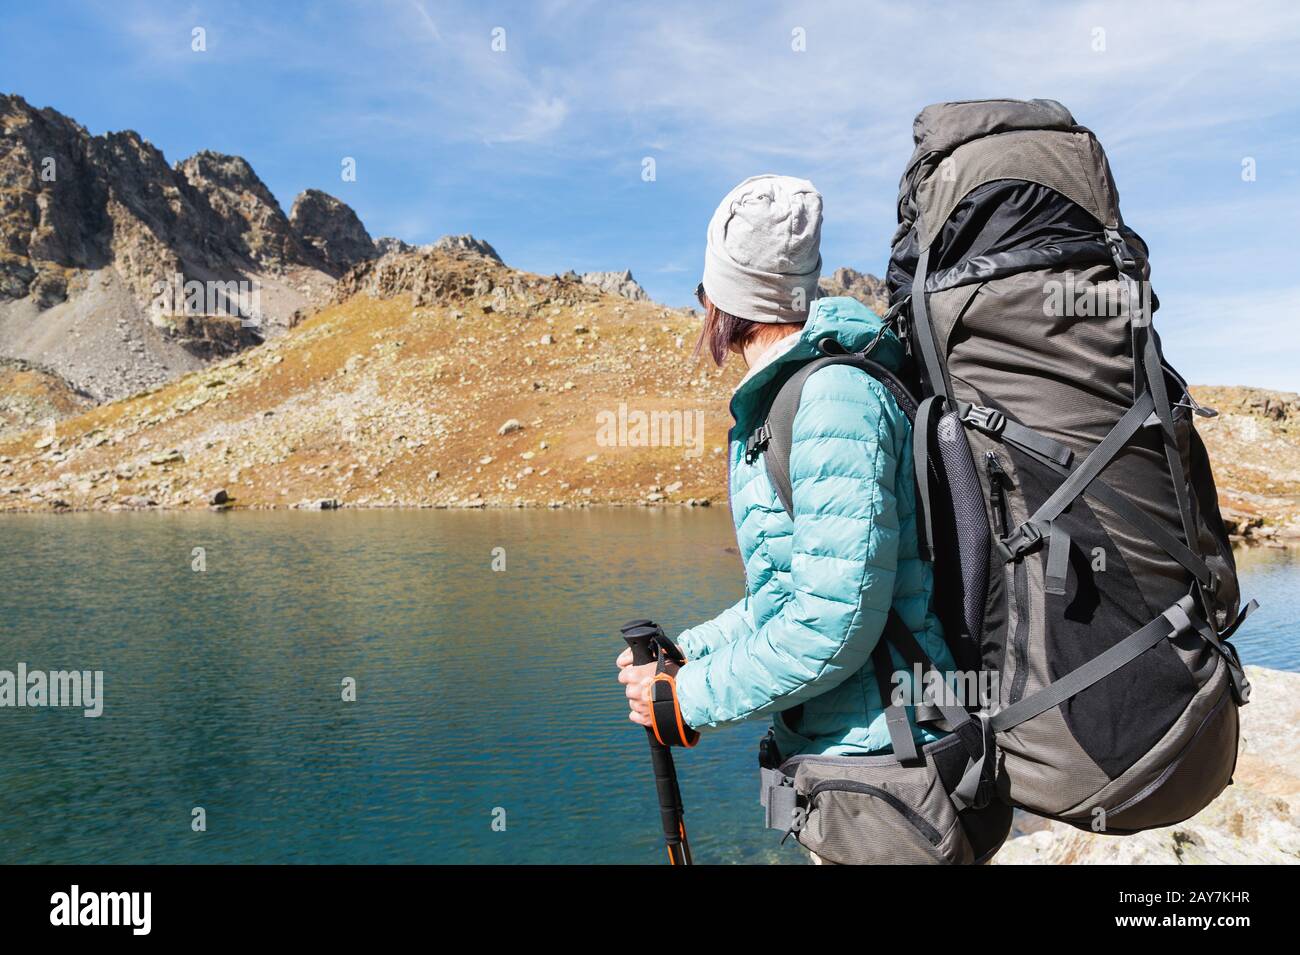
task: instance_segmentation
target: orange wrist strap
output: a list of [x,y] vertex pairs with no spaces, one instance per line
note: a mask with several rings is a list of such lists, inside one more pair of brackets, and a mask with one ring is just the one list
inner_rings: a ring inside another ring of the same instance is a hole
[[661,659],[660,668],[653,681],[651,710],[652,726],[656,738],[661,745],[691,747],[698,743],[699,733],[686,725],[682,717],[676,689],[675,674],[677,667],[673,666],[673,672],[667,672]]

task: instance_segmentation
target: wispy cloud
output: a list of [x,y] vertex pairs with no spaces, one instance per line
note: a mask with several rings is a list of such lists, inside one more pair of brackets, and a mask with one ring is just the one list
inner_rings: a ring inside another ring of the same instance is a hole
[[513,126],[494,136],[490,134],[484,138],[486,143],[535,142],[545,140],[563,124],[569,112],[568,104],[559,97],[539,97],[525,107]]
[[424,3],[419,0],[412,0],[411,6],[416,14],[417,18],[425,27],[430,37],[441,44],[442,36],[435,21],[428,11]]

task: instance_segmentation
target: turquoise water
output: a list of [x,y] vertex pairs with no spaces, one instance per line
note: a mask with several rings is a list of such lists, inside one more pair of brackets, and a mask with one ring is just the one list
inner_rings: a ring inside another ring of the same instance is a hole
[[[71,709],[0,709],[0,863],[299,862],[662,862],[644,732],[630,723],[614,676],[619,622],[650,614],[674,632],[737,600],[744,588],[727,518],[721,511],[627,509],[544,512],[345,511],[336,513],[126,514],[6,517],[0,524],[0,563],[7,583],[0,597],[0,668],[104,670],[104,716],[92,720]],[[753,723],[716,735],[679,759],[692,842],[698,862],[802,861],[800,851],[760,827],[754,751],[764,728]],[[1252,551],[1242,557],[1244,588],[1264,605],[1239,640],[1246,662],[1300,670],[1295,633],[1297,559],[1284,551]],[[207,832],[191,832],[192,808],[206,810]],[[341,701],[341,680],[356,680],[357,702]],[[192,570],[194,547],[204,547],[205,571]],[[505,571],[493,571],[495,548],[504,548]]]
[[1257,599],[1261,606],[1248,620],[1234,639],[1244,663],[1292,671],[1300,669],[1300,551],[1253,547],[1237,551],[1236,555],[1243,599]]

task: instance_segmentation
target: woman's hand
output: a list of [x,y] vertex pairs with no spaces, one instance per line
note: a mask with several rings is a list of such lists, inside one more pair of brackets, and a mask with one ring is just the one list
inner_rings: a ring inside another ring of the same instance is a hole
[[616,660],[619,670],[618,681],[626,686],[626,695],[629,702],[629,719],[641,726],[648,727],[652,726],[651,715],[651,686],[656,670],[656,663],[649,663],[638,666],[632,665],[632,653],[630,648],[625,648]]

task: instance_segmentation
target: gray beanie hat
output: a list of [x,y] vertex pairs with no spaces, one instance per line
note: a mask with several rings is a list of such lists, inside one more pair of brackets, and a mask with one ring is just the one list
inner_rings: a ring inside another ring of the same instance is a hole
[[819,248],[822,219],[822,197],[809,180],[769,174],[748,178],[730,191],[715,211],[708,227],[703,284],[709,299],[719,308],[735,316],[762,323],[792,323],[806,321],[811,302],[815,299],[822,265]]

